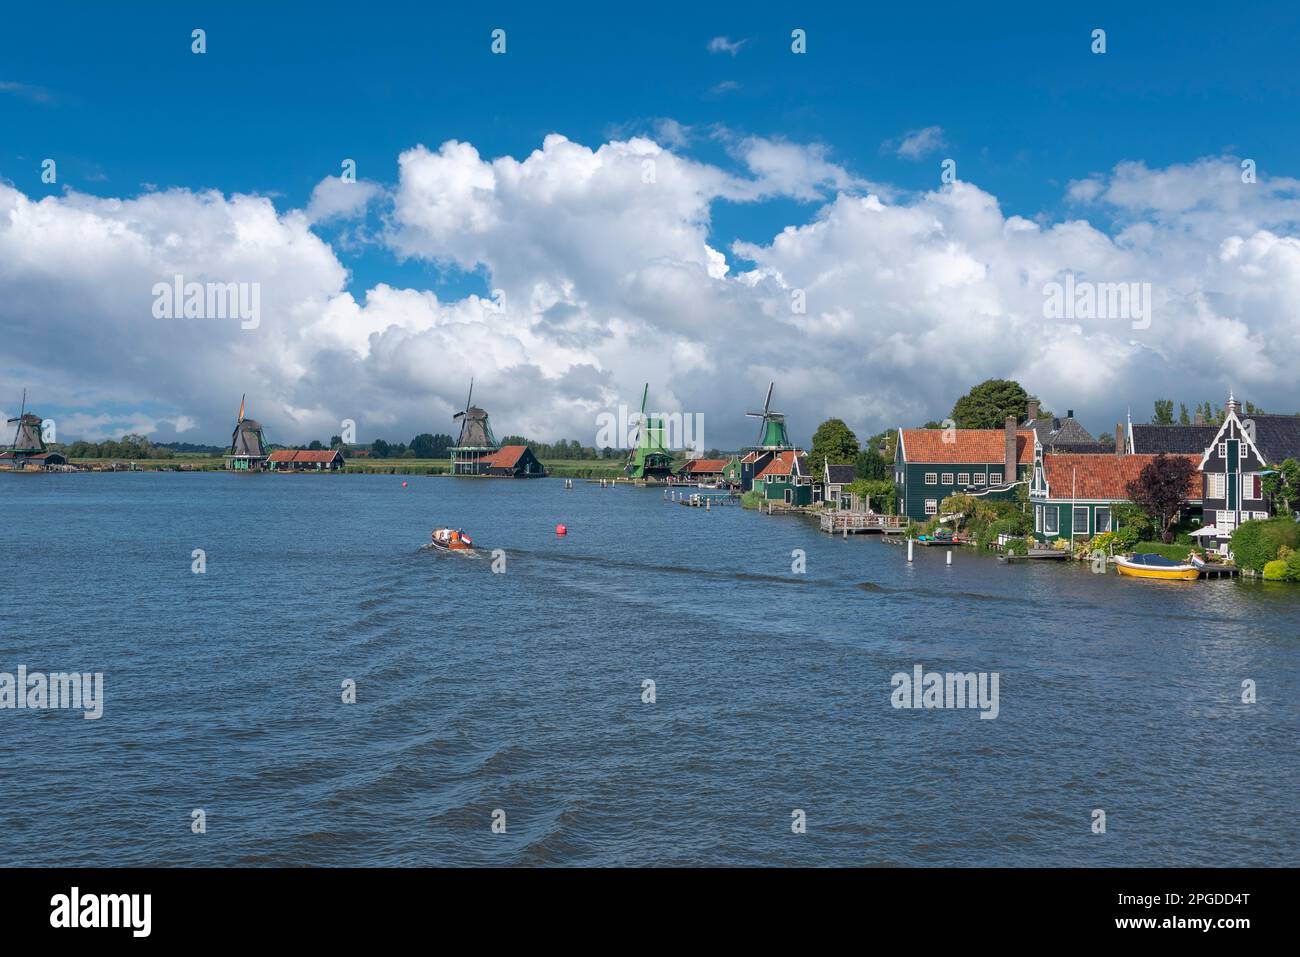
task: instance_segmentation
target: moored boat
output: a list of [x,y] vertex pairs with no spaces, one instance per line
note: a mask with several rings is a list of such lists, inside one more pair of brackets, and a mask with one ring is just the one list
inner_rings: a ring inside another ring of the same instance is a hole
[[436,549],[445,550],[469,550],[473,548],[473,543],[471,538],[463,533],[460,529],[439,528],[432,531],[432,544]]
[[1115,561],[1120,574],[1135,577],[1162,580],[1195,580],[1200,577],[1201,569],[1194,564],[1182,563],[1151,553],[1141,553],[1128,557],[1116,557]]

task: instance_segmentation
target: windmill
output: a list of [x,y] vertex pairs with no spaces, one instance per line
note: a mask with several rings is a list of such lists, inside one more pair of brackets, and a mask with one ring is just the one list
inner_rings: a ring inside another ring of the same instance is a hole
[[783,413],[771,411],[770,404],[775,382],[771,382],[764,403],[762,412],[745,412],[746,416],[760,418],[762,421],[757,448],[775,450],[786,450],[794,448],[789,441],[785,426],[785,417]]
[[492,432],[487,412],[483,409],[472,405],[473,378],[471,380],[464,409],[453,415],[453,421],[461,420],[460,434],[455,447],[451,449],[453,469],[453,474],[480,474],[482,464],[481,460],[497,452],[500,448]]
[[644,388],[636,443],[630,453],[624,472],[630,479],[642,479],[657,480],[669,477],[672,472],[672,455],[664,445],[665,428],[663,418],[647,416],[648,382]]
[[262,466],[267,456],[267,449],[262,427],[258,421],[245,417],[246,395],[241,397],[240,407],[230,449],[225,457],[228,470],[249,471]]
[[23,393],[19,417],[7,419],[7,424],[16,426],[15,437],[11,448],[16,456],[26,454],[38,454],[44,451],[44,443],[41,431],[41,417],[25,412],[26,389]]

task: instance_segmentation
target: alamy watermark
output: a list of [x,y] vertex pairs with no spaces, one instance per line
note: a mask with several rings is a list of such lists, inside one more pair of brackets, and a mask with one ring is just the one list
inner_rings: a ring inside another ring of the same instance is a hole
[[1066,273],[1064,282],[1050,281],[1043,286],[1043,314],[1045,318],[1060,320],[1113,320],[1130,321],[1133,330],[1144,330],[1150,327],[1152,316],[1152,300],[1151,283],[1077,281],[1073,273]]
[[999,712],[999,672],[953,673],[925,672],[922,664],[915,664],[911,674],[897,671],[891,678],[891,704],[896,709],[980,709],[980,719],[997,719]]
[[9,709],[41,710],[58,709],[82,709],[84,719],[95,720],[103,716],[103,673],[54,673],[28,672],[26,665],[20,665],[15,674],[0,671],[0,710]]
[[157,319],[239,319],[241,329],[257,329],[260,324],[260,282],[186,282],[183,274],[175,274],[171,282],[156,282],[152,288],[153,301],[152,314]]
[[603,412],[597,415],[596,448],[634,449],[638,446],[641,427],[657,431],[663,448],[670,451],[691,448],[698,456],[704,453],[704,413],[658,412],[643,414],[639,411],[632,411],[624,404],[620,404],[617,413]]

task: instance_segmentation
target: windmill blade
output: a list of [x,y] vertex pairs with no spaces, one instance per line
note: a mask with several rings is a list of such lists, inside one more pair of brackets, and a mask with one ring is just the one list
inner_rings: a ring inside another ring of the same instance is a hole
[[743,414],[747,415],[745,416],[757,417],[761,418],[765,416],[765,413],[759,412],[747,412]]
[[472,401],[473,377],[471,377],[471,381],[469,387],[465,408],[466,413],[471,406]]
[[454,420],[458,419],[466,415],[466,411],[462,411],[454,414],[452,419]]
[[774,381],[769,383],[769,387],[764,404],[764,414],[767,413],[770,406],[770,402],[774,386]]

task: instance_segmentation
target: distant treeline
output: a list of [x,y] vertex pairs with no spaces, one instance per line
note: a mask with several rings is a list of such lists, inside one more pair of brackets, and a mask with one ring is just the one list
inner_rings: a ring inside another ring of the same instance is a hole
[[65,444],[62,448],[65,455],[71,458],[101,458],[142,460],[147,459],[170,459],[174,453],[173,444],[155,445],[143,436],[135,434],[127,434],[119,441],[108,440],[98,443],[79,441]]

